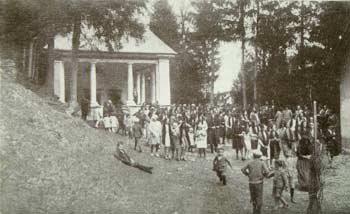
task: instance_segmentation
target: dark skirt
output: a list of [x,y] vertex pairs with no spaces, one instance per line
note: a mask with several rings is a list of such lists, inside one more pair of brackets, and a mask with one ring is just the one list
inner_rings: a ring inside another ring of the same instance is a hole
[[310,183],[310,160],[302,158],[298,158],[296,166],[298,174],[298,178],[299,190],[302,191],[308,191]]
[[251,140],[251,149],[254,150],[258,148],[258,140]]
[[224,137],[225,135],[225,127],[221,126],[218,130],[217,129],[219,137]]
[[266,157],[268,157],[268,149],[264,147],[260,147],[260,151],[261,151],[263,156]]
[[279,142],[275,140],[272,140],[270,143],[270,151],[271,159],[277,159],[279,158],[281,149],[279,145]]
[[328,142],[327,143],[327,148],[326,146],[328,153],[329,151],[330,156],[333,157],[338,155],[339,154],[338,151],[336,143],[336,141],[330,141]]
[[235,149],[242,150],[244,146],[243,140],[241,136],[235,136],[233,137],[232,148]]

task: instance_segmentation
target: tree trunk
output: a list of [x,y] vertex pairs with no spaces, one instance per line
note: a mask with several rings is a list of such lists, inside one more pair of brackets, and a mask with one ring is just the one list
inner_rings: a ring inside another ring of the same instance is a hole
[[36,41],[33,48],[33,58],[32,67],[33,65],[32,70],[32,79],[35,84],[39,83],[37,82],[38,78],[38,64],[37,66],[38,53],[37,48],[38,50],[38,42],[36,39]]
[[245,23],[244,25],[245,17],[245,4],[244,0],[241,0],[240,5],[240,15],[241,33],[241,65],[242,83],[242,89],[243,105],[243,109],[246,110],[247,108],[246,86],[246,82],[244,66],[245,62]]
[[25,45],[23,45],[23,54],[22,63],[22,67],[20,71],[22,72],[26,70],[26,62],[27,54],[27,50]]
[[29,46],[28,64],[28,65],[27,69],[28,67],[27,73],[28,71],[28,78],[31,78],[32,76],[33,59],[33,53],[34,41],[32,41],[34,40],[30,41]]
[[[301,70],[299,71],[300,76],[303,76],[306,80],[306,87],[298,87],[302,90],[299,92],[301,97],[305,97],[305,95],[309,94],[310,82],[309,78],[309,74],[305,72],[305,67],[304,48],[304,33],[305,29],[304,22],[304,0],[301,0],[300,17],[300,46],[299,50],[300,64]],[[313,100],[303,100],[304,103],[308,102],[309,103],[313,102],[311,101]]]
[[258,46],[257,42],[258,36],[259,15],[260,9],[259,0],[257,0],[255,1],[257,9],[256,26],[256,30],[255,41],[256,39],[255,46],[255,60],[254,67],[255,65],[254,74],[254,107],[257,103],[258,96],[257,93],[257,82],[258,64],[258,60],[259,62],[258,55]]
[[48,42],[48,66],[45,83],[45,87],[46,87],[50,94],[54,94],[53,80],[54,66],[54,35],[53,35],[49,37]]
[[[215,82],[214,77],[213,78],[210,83],[210,104],[213,105],[214,105],[214,84]],[[213,76],[215,75],[214,71],[212,74]]]
[[77,101],[77,81],[79,65],[78,59],[78,55],[80,43],[81,27],[81,18],[78,14],[74,19],[73,31],[72,42],[72,48],[71,65],[71,69],[70,90],[69,108],[68,113],[74,114],[80,111],[80,108]]

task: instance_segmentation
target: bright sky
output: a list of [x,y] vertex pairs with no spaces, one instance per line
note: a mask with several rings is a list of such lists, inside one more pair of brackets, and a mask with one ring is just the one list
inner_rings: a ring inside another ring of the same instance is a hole
[[219,48],[220,53],[221,65],[219,71],[219,75],[217,80],[215,83],[214,88],[215,92],[222,92],[231,90],[232,84],[233,84],[233,80],[237,78],[240,70],[241,60],[240,44],[236,42],[234,43],[230,42],[232,43],[222,43],[220,49]]
[[[240,47],[238,43],[222,43],[220,49],[219,48],[221,64],[218,75],[219,75],[214,87],[214,92],[223,92],[231,90],[232,84],[233,84],[233,80],[237,78],[239,72],[241,56],[240,51]],[[178,15],[181,8],[190,8],[190,0],[167,0],[172,7],[174,12]],[[153,3],[157,0],[149,0],[150,6],[151,11],[152,9]]]

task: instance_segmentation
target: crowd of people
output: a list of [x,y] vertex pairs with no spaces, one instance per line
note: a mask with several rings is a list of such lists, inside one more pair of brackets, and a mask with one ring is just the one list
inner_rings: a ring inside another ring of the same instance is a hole
[[[140,144],[141,141],[150,146],[152,156],[160,157],[160,148],[165,147],[162,155],[165,159],[186,160],[186,154],[197,149],[199,157],[206,157],[207,149],[213,154],[220,145],[230,144],[236,153],[236,159],[246,160],[252,158],[252,150],[260,150],[269,168],[273,166],[273,162],[279,158],[282,151],[284,156],[290,154],[297,155],[297,146],[303,146],[300,142],[304,137],[312,141],[314,140],[314,113],[306,106],[297,106],[293,109],[288,106],[282,108],[267,104],[260,107],[253,107],[250,112],[240,110],[235,108],[215,107],[208,105],[183,104],[162,108],[150,105],[143,105],[139,111],[132,115],[125,111],[120,114],[109,99],[104,106],[103,111],[96,120],[95,127],[100,127],[102,122],[104,128],[110,132],[121,133],[135,139],[135,150],[142,151]],[[319,138],[323,139],[327,146],[330,156],[335,156],[339,149],[336,138],[338,133],[338,120],[336,114],[327,105],[318,109]]]
[[[332,158],[339,154],[341,149],[338,139],[338,120],[336,114],[325,105],[317,110],[317,124],[314,123],[315,116],[308,106],[282,107],[277,107],[267,104],[260,107],[253,107],[248,111],[235,108],[215,107],[208,105],[173,105],[166,108],[160,108],[159,106],[145,105],[137,112],[131,115],[125,111],[123,117],[118,119],[120,128],[115,129],[107,128],[108,130],[122,133],[134,139],[134,149],[142,153],[142,144],[149,145],[151,155],[157,157],[163,157],[167,160],[187,161],[189,153],[198,152],[198,157],[206,158],[207,152],[216,153],[213,170],[217,173],[221,183],[226,185],[225,165],[230,162],[222,156],[223,146],[229,144],[235,151],[235,159],[244,161],[252,159],[241,171],[249,177],[250,189],[254,213],[260,213],[262,202],[262,182],[264,176],[272,176],[268,173],[273,171],[274,181],[274,193],[277,209],[281,201],[283,207],[287,207],[288,203],[283,199],[282,194],[284,188],[289,188],[291,202],[295,203],[294,194],[295,184],[297,179],[300,191],[308,191],[309,183],[310,158],[313,152],[315,141],[321,141],[326,146],[329,157],[329,166],[332,167]],[[108,109],[104,116],[110,118],[114,114]],[[114,110],[110,106],[106,108]]]

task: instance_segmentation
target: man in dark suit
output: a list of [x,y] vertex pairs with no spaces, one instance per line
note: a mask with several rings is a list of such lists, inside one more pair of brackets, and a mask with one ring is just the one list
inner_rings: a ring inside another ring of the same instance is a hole
[[208,138],[208,143],[210,144],[211,152],[212,153],[217,150],[218,142],[219,142],[218,129],[217,127],[220,122],[218,117],[214,110],[212,109],[209,114],[209,117],[207,118],[208,130],[208,135],[207,140]]

